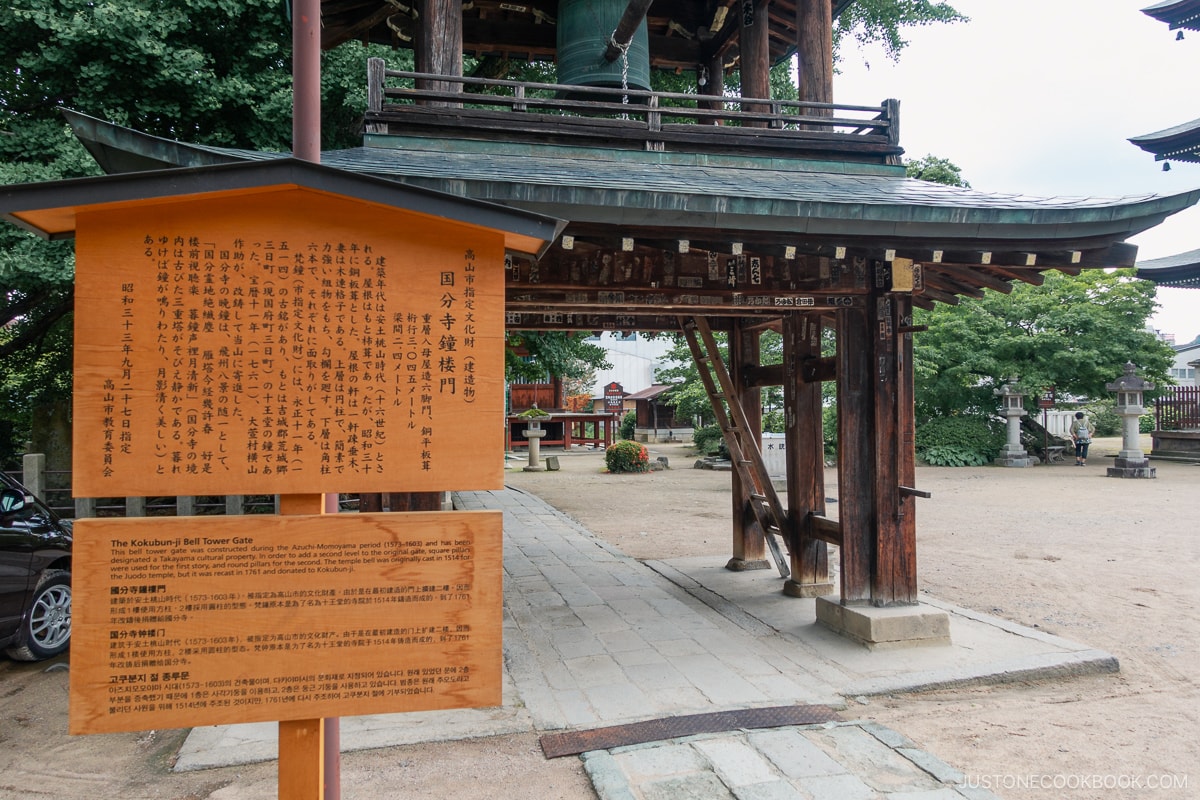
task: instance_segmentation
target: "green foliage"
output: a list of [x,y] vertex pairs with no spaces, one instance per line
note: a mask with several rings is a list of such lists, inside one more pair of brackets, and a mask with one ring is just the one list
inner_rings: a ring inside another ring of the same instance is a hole
[[994,458],[1006,441],[1004,425],[994,419],[982,415],[964,416],[931,417],[916,426],[915,447],[917,456],[926,463],[937,466],[962,466],[987,464]]
[[636,422],[637,417],[636,411],[632,410],[626,412],[622,418],[619,428],[619,435],[622,440],[633,440],[635,436]]
[[[14,0],[0,4],[0,165],[0,184],[28,183],[100,174],[97,166],[66,125],[58,109],[69,108],[158,136],[204,144],[267,150],[288,150],[291,137],[291,33],[282,2],[274,0]],[[0,440],[0,452],[31,436],[35,409],[66,402],[70,395],[74,259],[70,243],[47,243],[7,225],[0,227]],[[394,67],[411,67],[411,53],[349,43],[322,55],[322,130],[324,147],[350,147],[360,143],[359,123],[365,103],[367,55],[383,56]]]
[[1122,374],[1125,362],[1132,361],[1147,381],[1166,383],[1174,352],[1146,328],[1146,321],[1155,308],[1155,284],[1134,278],[1132,269],[1111,271],[1086,270],[1075,276],[1054,272],[1046,273],[1043,287],[1017,283],[1010,294],[989,291],[980,299],[965,299],[957,306],[939,304],[931,310],[917,310],[914,323],[930,328],[917,336],[914,358],[917,419],[961,413],[990,413],[997,407],[993,390],[1015,374],[1026,389],[1031,407],[1041,389],[1055,385],[1059,396],[1107,397],[1106,384]]
[[970,188],[970,184],[963,179],[960,167],[948,160],[930,155],[917,159],[905,161],[906,174],[908,177],[955,187]]
[[1095,436],[1100,437],[1118,436],[1122,435],[1122,418],[1115,410],[1115,400],[1110,397],[1091,402],[1086,405],[1082,409],[1095,427]]
[[838,420],[836,404],[825,404],[822,409],[824,450],[827,457],[836,457],[838,446]]
[[646,472],[650,471],[648,451],[643,444],[627,440],[623,440],[614,444],[607,449],[605,456],[606,465],[610,473],[641,472]]
[[695,429],[693,433],[693,443],[700,454],[708,456],[718,455],[724,446],[724,439],[720,428],[714,424]]
[[610,367],[604,349],[586,339],[586,334],[560,331],[544,332],[510,331],[507,336],[506,363],[506,380],[513,382],[532,382],[545,381],[550,376],[566,379],[581,378],[596,369],[605,369]]
[[833,30],[835,55],[839,50],[841,43],[850,37],[862,45],[881,44],[889,60],[898,60],[900,53],[908,43],[902,36],[903,28],[942,23],[965,22],[970,20],[947,3],[924,0],[861,0],[850,4],[837,20]]
[[927,464],[933,466],[961,467],[966,466],[983,466],[990,462],[991,458],[979,452],[965,448],[948,445],[931,447],[922,453],[922,460]]
[[1154,431],[1156,427],[1155,422],[1155,418],[1153,414],[1147,414],[1139,417],[1139,433],[1150,433]]

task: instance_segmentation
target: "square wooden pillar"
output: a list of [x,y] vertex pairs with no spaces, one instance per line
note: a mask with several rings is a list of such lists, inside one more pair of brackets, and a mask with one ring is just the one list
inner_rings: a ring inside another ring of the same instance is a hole
[[838,370],[840,519],[842,534],[842,604],[884,606],[917,604],[914,500],[900,491],[902,486],[911,486],[915,472],[911,336],[900,329],[911,325],[911,298],[905,295],[877,293],[868,297],[865,306],[839,311],[837,359]]
[[831,593],[834,588],[828,577],[828,544],[812,537],[812,514],[825,514],[824,447],[822,416],[822,390],[820,381],[805,381],[803,363],[820,357],[822,325],[820,314],[793,314],[783,320],[784,403],[787,496],[788,504],[788,532],[792,576],[784,585],[784,593],[796,597],[815,597]]
[[[738,319],[729,333],[729,370],[735,393],[733,400],[739,401],[743,407],[749,428],[744,439],[746,445],[761,448],[761,426],[762,414],[761,391],[757,386],[746,388],[746,367],[758,367],[760,359],[759,331],[745,331],[744,323]],[[752,487],[746,486],[739,476],[739,471],[735,468],[731,471],[732,491],[732,556],[725,568],[732,570],[766,569],[770,566],[766,556],[765,534],[759,525],[750,506]]]

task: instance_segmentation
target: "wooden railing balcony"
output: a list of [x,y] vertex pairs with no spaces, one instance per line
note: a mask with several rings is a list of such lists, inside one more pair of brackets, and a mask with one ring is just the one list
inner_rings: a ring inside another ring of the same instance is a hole
[[715,152],[832,158],[899,164],[898,100],[870,106],[579,86],[420,73],[388,69],[380,58],[368,60],[368,107],[365,118],[367,134],[425,135],[596,146],[657,151]]

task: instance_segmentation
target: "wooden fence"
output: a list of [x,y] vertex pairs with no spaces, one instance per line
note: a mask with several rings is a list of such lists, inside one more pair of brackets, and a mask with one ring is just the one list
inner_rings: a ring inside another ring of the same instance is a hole
[[1155,422],[1157,430],[1200,430],[1200,386],[1176,386],[1167,388],[1155,402]]

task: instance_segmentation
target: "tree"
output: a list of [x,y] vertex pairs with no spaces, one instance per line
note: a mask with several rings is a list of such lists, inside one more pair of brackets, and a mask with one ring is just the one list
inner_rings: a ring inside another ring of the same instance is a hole
[[586,334],[556,331],[545,332],[513,331],[507,335],[506,362],[506,380],[513,382],[532,382],[545,381],[549,375],[570,381],[582,379],[597,369],[604,369],[610,366],[603,348],[587,340]]
[[970,184],[963,179],[960,168],[947,159],[928,155],[919,159],[905,161],[906,175],[911,178],[957,187],[970,188]]
[[[287,150],[291,131],[291,34],[282,3],[274,0],[15,0],[0,6],[0,176],[0,183],[22,183],[98,174],[98,168],[67,127],[58,109],[70,108],[155,135],[198,143],[263,150]],[[30,436],[39,450],[51,450],[65,432],[44,430],[42,419],[64,420],[70,385],[73,260],[70,245],[47,243],[6,226],[0,232],[0,419],[0,462],[10,458],[17,443]],[[330,148],[359,145],[358,121],[365,105],[367,55],[385,57],[395,66],[411,68],[411,54],[349,43],[323,55],[323,145]]]
[[1156,383],[1166,381],[1174,352],[1145,326],[1155,307],[1155,284],[1135,278],[1133,269],[1113,270],[1083,270],[1078,276],[1049,272],[1042,287],[1017,283],[1010,294],[988,291],[983,298],[965,300],[957,306],[943,305],[916,314],[915,324],[929,326],[916,340],[914,362],[918,419],[966,412],[989,413],[996,407],[993,389],[1015,375],[1035,399],[1037,392],[1054,385],[1059,394],[1093,399],[1107,396],[1105,384],[1118,378],[1127,360],[1137,365],[1141,375]]
[[900,53],[908,44],[902,33],[905,28],[942,23],[965,22],[970,20],[947,3],[925,0],[858,0],[849,5],[837,19],[833,31],[835,59],[842,43],[850,37],[862,45],[881,43],[888,58],[898,60]]

